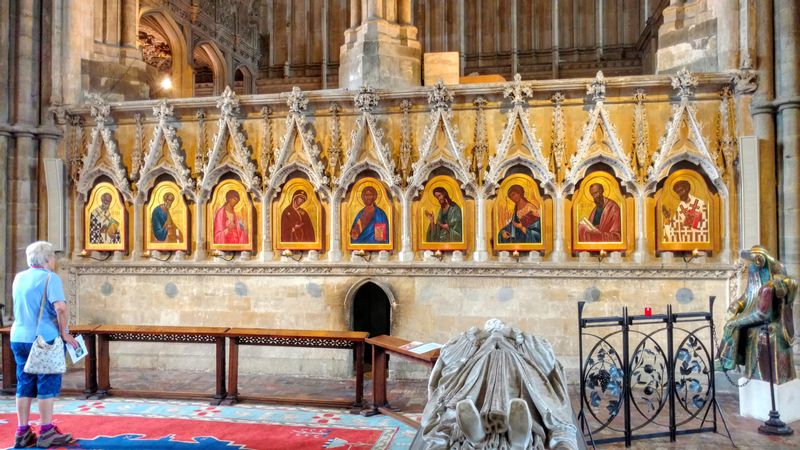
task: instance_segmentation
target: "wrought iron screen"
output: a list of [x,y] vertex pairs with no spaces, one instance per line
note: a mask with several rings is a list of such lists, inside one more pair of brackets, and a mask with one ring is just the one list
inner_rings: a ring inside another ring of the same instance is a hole
[[581,407],[579,415],[585,438],[591,445],[624,441],[628,448],[632,440],[668,436],[673,442],[679,434],[717,432],[717,414],[719,410],[715,395],[713,359],[713,305],[715,297],[711,296],[708,311],[683,313],[673,313],[671,305],[667,306],[666,314],[642,315],[629,315],[625,306],[621,316],[597,317],[587,318],[583,316],[584,302],[578,303]]

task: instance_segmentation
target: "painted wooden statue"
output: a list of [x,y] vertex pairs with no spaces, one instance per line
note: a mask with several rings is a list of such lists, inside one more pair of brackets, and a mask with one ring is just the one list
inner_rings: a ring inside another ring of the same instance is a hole
[[[744,294],[729,306],[727,322],[725,326],[718,355],[717,369],[730,370],[741,365],[745,368],[744,375],[750,379],[769,380],[769,359],[771,357],[776,375],[775,382],[781,384],[790,381],[796,377],[792,356],[792,343],[794,335],[792,306],[796,290],[796,280],[787,276],[784,266],[770,255],[763,248],[755,246],[745,256],[749,260],[747,285]],[[762,332],[763,323],[768,323],[768,333],[772,354],[768,354],[766,340]]]

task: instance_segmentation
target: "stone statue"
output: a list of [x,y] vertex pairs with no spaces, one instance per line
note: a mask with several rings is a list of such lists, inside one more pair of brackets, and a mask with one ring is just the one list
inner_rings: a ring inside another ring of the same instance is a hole
[[566,381],[561,364],[556,360],[550,344],[545,340],[514,329],[495,319],[490,319],[482,330],[474,327],[452,340],[443,348],[430,377],[428,400],[421,422],[421,427],[411,448],[452,450],[493,449],[526,450],[550,448],[567,449],[585,449],[585,443],[576,425],[567,392]]
[[[794,335],[793,316],[792,309],[796,291],[796,280],[787,276],[784,266],[770,255],[762,247],[755,246],[743,255],[749,261],[747,286],[742,296],[730,304],[717,358],[716,366],[718,370],[730,370],[742,364],[745,368],[744,375],[748,378],[770,381],[768,358],[771,358],[777,377],[774,381],[780,385],[797,377],[792,359],[792,343]],[[772,355],[768,354],[766,340],[762,333],[762,326],[767,323]]]

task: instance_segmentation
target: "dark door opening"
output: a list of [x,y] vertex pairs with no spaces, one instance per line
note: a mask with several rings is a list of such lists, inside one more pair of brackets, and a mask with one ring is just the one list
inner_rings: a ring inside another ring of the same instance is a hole
[[[379,286],[371,282],[367,282],[357,290],[354,296],[352,306],[353,322],[353,331],[364,331],[369,332],[370,337],[390,334],[390,303],[386,292]],[[364,362],[368,364],[372,363],[372,345],[367,345],[365,349]]]

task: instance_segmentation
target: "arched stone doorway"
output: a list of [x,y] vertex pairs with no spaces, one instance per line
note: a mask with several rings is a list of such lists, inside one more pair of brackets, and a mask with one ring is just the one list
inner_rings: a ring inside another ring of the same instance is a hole
[[[349,315],[348,322],[352,331],[366,331],[372,336],[387,335],[391,334],[392,310],[395,305],[394,297],[389,287],[380,281],[369,279],[365,279],[352,286],[348,292],[346,300],[346,309]],[[364,363],[372,363],[372,347],[368,345],[365,352]]]

